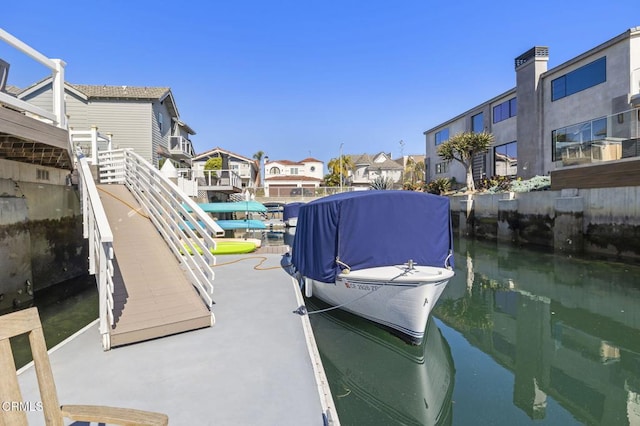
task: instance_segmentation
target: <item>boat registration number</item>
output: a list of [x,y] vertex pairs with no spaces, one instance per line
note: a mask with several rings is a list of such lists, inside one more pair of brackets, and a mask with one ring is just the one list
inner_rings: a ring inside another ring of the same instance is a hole
[[344,283],[345,287],[352,289],[368,291],[376,291],[380,286],[361,283],[357,283],[351,282],[345,280]]

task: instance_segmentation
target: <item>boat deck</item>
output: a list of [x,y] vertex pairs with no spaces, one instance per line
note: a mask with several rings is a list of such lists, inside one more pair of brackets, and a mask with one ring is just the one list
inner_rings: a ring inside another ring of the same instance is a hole
[[[220,256],[216,267],[215,326],[121,347],[105,352],[101,350],[99,334],[95,323],[53,350],[50,356],[60,404],[98,404],[151,410],[168,414],[171,425],[323,425],[323,415],[327,415],[332,426],[339,424],[308,319],[291,312],[303,302],[296,283],[281,267],[289,258],[280,254]],[[19,377],[24,401],[40,401],[33,369],[26,366]],[[31,425],[43,424],[41,412],[29,412]]]
[[115,267],[114,280],[114,307],[115,325],[110,332],[111,347],[118,346],[210,326],[212,322],[212,315],[185,274],[176,258],[134,197],[124,185],[98,185],[100,197],[114,236]]

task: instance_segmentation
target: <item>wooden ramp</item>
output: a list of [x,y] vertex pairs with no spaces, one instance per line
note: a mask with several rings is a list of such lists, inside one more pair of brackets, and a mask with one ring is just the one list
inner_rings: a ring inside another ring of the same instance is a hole
[[179,263],[153,224],[128,189],[123,185],[98,185],[98,191],[114,237],[113,245],[115,254],[114,295],[114,309],[115,325],[110,332],[111,346],[119,346],[210,326],[212,325],[212,315],[182,269]]

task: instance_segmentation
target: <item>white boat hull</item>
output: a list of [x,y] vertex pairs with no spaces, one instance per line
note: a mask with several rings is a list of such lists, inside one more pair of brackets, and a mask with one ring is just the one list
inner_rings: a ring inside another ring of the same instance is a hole
[[419,344],[423,339],[429,315],[450,279],[454,274],[451,269],[422,266],[414,266],[411,270],[405,265],[396,265],[352,271],[338,275],[335,283],[327,283],[305,278],[305,295],[313,296],[327,303],[397,331],[413,343]]

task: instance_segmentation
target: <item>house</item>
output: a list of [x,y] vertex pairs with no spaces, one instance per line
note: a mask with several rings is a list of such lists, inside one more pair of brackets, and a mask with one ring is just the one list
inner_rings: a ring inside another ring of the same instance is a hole
[[401,185],[404,168],[404,158],[399,159],[400,161],[393,160],[390,153],[381,152],[373,155],[368,154],[354,155],[349,155],[353,164],[353,169],[349,174],[347,179],[351,186],[358,188],[369,188],[372,182],[379,178],[389,179],[397,185]]
[[[200,190],[205,190],[211,193],[206,196],[207,200],[226,200],[228,197],[220,195],[243,192],[247,190],[254,192],[258,184],[259,178],[259,165],[257,161],[218,147],[197,155],[192,158],[192,167],[195,176],[199,177],[199,186]],[[209,181],[209,177],[214,173],[209,173],[205,172],[206,161],[213,158],[220,158],[221,169],[215,172],[216,182]]]
[[499,175],[528,179],[537,175],[551,175],[552,188],[640,185],[640,148],[639,144],[640,96],[640,26],[629,30],[553,68],[548,70],[549,48],[537,46],[515,58],[516,87],[498,95],[424,132],[426,144],[427,181],[442,177],[464,182],[466,173],[462,165],[456,162],[446,163],[437,154],[437,146],[459,132],[467,131],[492,133],[495,139],[488,153],[474,157],[474,178]]
[[[182,121],[171,89],[167,87],[150,87],[91,85],[65,83],[64,89],[66,104],[66,112],[69,130],[87,130],[93,127],[98,129],[101,134],[110,134],[113,148],[130,148],[157,167],[161,158],[170,158],[177,163],[188,162],[194,155],[190,136],[195,135],[195,131]],[[20,91],[17,95],[19,99],[44,108],[50,108],[52,93],[52,78],[46,78]]]
[[265,174],[264,184],[265,192],[265,196],[274,197],[305,196],[312,196],[323,182],[324,174],[324,162],[310,157],[300,161],[283,160],[271,161],[265,156],[264,170]]

